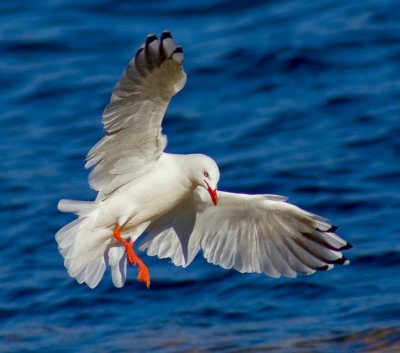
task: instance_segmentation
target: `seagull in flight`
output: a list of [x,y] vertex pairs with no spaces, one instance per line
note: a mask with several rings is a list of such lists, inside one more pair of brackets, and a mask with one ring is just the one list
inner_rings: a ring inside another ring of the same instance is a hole
[[92,288],[99,284],[107,267],[111,267],[112,280],[115,287],[123,287],[126,281],[128,264],[138,267],[137,279],[150,288],[150,274],[147,267],[135,251],[134,246],[139,237],[143,235],[139,250],[145,250],[148,255],[169,258],[177,266],[187,267],[201,249],[207,261],[223,268],[246,272],[264,273],[272,277],[295,277],[298,273],[306,275],[331,269],[336,265],[346,265],[350,262],[343,256],[342,251],[351,248],[350,244],[335,234],[336,228],[325,219],[286,202],[286,197],[266,194],[253,195],[232,193],[217,190],[220,173],[215,161],[204,154],[171,154],[164,151],[167,144],[166,136],[162,134],[162,121],[170,99],[185,86],[186,75],[183,69],[183,49],[175,44],[170,32],[164,31],[159,39],[154,35],[149,35],[130,62],[113,90],[111,98],[103,113],[104,137],[88,152],[85,167],[90,168],[89,185],[99,193],[94,201],[60,200],[58,207],[59,211],[75,213],[78,218],[60,229],[56,235],[59,250],[64,258],[64,264],[70,276]]

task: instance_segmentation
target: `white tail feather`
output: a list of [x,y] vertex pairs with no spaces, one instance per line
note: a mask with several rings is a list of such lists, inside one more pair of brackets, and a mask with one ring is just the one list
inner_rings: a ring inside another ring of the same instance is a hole
[[96,215],[97,208],[96,203],[71,200],[61,200],[59,203],[59,210],[65,212],[72,212],[78,214],[79,218],[68,224],[59,230],[56,235],[59,250],[64,258],[64,264],[67,269],[70,276],[75,277],[78,283],[85,283],[91,288],[96,287],[102,278],[104,274],[106,267],[105,253],[114,240],[112,236],[112,230],[105,228],[93,228],[92,217]]
[[112,246],[106,253],[104,257],[106,261],[107,265],[111,266],[112,280],[115,287],[120,288],[124,286],[126,280],[127,266],[127,258],[125,250],[122,246]]
[[90,215],[97,207],[96,203],[88,201],[81,201],[65,199],[63,199],[59,201],[58,206],[58,210],[62,212],[73,213],[84,217]]

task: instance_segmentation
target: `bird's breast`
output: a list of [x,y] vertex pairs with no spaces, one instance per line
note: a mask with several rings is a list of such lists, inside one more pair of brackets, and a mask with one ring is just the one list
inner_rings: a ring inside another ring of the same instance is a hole
[[127,184],[119,189],[106,201],[109,205],[108,209],[114,219],[128,219],[127,226],[131,228],[148,221],[154,221],[176,206],[186,197],[189,192],[192,192],[191,186],[187,181],[183,180],[173,173],[165,173],[161,170],[150,173],[139,179]]

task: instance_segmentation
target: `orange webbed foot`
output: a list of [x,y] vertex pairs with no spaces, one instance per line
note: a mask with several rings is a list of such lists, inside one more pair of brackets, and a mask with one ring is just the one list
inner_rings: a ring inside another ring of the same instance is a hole
[[144,282],[148,290],[150,287],[150,275],[147,266],[142,263],[143,264],[139,265],[138,278],[137,276],[138,281],[143,282]]
[[116,225],[114,231],[114,236],[125,248],[127,256],[129,263],[133,266],[138,265],[139,269],[137,278],[139,282],[144,282],[148,290],[150,286],[150,277],[149,272],[147,267],[136,254],[133,247],[135,242],[132,239],[128,242],[120,236],[121,226]]

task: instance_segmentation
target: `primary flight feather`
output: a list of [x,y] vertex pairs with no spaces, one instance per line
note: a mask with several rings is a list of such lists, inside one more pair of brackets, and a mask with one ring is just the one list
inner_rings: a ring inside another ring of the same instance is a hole
[[183,68],[183,52],[181,47],[176,46],[169,32],[163,32],[160,39],[151,34],[128,65],[114,89],[109,103],[103,113],[104,136],[88,153],[85,168],[92,168],[88,184],[99,193],[93,202],[69,200],[60,200],[58,207],[60,211],[76,213],[78,218],[58,231],[56,239],[69,275],[92,288],[96,287],[102,278],[107,266],[111,267],[112,281],[117,288],[125,284],[128,262],[139,267],[137,279],[150,286],[150,275],[147,267],[134,251],[134,242],[145,233],[140,249],[147,250],[147,254],[170,259],[177,266],[187,267],[201,249],[208,262],[243,272],[262,272],[273,277],[295,277],[297,273],[311,274],[318,270],[329,270],[336,264],[348,264],[348,260],[342,255],[342,251],[352,246],[334,233],[337,229],[326,220],[288,203],[284,197],[273,195],[249,195],[216,191],[220,176],[217,164],[209,157],[201,154],[179,155],[164,152],[167,142],[161,127],[164,114],[172,97],[183,88],[187,78]]

